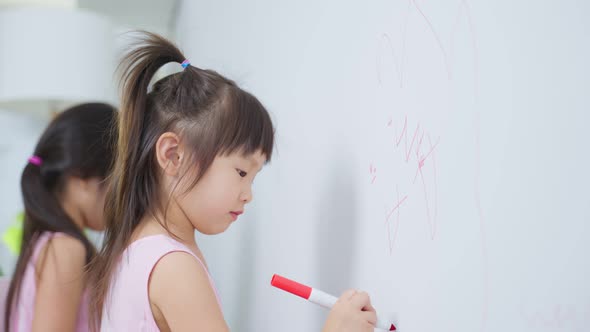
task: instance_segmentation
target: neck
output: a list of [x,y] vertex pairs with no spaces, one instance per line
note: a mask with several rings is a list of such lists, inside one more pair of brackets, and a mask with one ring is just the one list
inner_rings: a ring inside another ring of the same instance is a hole
[[196,247],[195,230],[191,223],[175,202],[171,201],[167,208],[166,213],[159,213],[155,216],[151,215],[146,215],[141,222],[136,234],[135,238],[139,238],[145,236],[157,234],[173,234],[180,242],[189,247]]

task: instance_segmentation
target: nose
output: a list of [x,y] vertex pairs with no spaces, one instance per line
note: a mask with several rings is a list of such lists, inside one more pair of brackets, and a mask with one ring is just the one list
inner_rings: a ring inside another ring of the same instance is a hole
[[247,204],[252,201],[253,197],[252,190],[250,185],[248,185],[242,192],[240,198],[241,201],[245,203],[243,204]]

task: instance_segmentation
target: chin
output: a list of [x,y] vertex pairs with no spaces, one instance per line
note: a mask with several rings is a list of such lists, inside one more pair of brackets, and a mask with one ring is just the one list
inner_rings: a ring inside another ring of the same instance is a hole
[[94,225],[87,225],[86,228],[92,230],[92,231],[101,232],[105,230],[105,229],[104,225],[98,225],[100,226]]
[[209,228],[202,230],[197,230],[201,233],[207,235],[215,235],[220,234],[224,232],[228,229],[231,224],[232,223],[227,223],[225,224],[219,224]]

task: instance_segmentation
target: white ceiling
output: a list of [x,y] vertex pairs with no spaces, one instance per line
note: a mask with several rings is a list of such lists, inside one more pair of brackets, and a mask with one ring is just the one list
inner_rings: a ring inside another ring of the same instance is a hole
[[123,28],[133,28],[144,29],[169,36],[173,34],[177,8],[181,0],[78,0],[78,7],[103,14],[109,17]]
[[159,33],[167,36],[172,37],[174,30],[174,21],[176,17],[177,8],[180,4],[180,0],[0,0],[0,9],[4,8],[30,6],[56,7],[65,8],[80,8],[99,13],[111,18],[122,30],[137,29],[143,29]]
[[77,0],[0,0],[0,7],[6,7],[13,6],[11,7],[30,6],[42,6],[59,7],[63,8],[64,7],[71,8],[76,7]]

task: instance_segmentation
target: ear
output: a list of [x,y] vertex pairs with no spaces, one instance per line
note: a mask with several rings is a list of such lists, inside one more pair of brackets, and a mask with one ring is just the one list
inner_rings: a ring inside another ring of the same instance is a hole
[[182,163],[184,152],[180,144],[180,139],[178,135],[172,132],[164,132],[158,139],[156,146],[156,156],[159,166],[165,174],[175,177],[179,175]]

